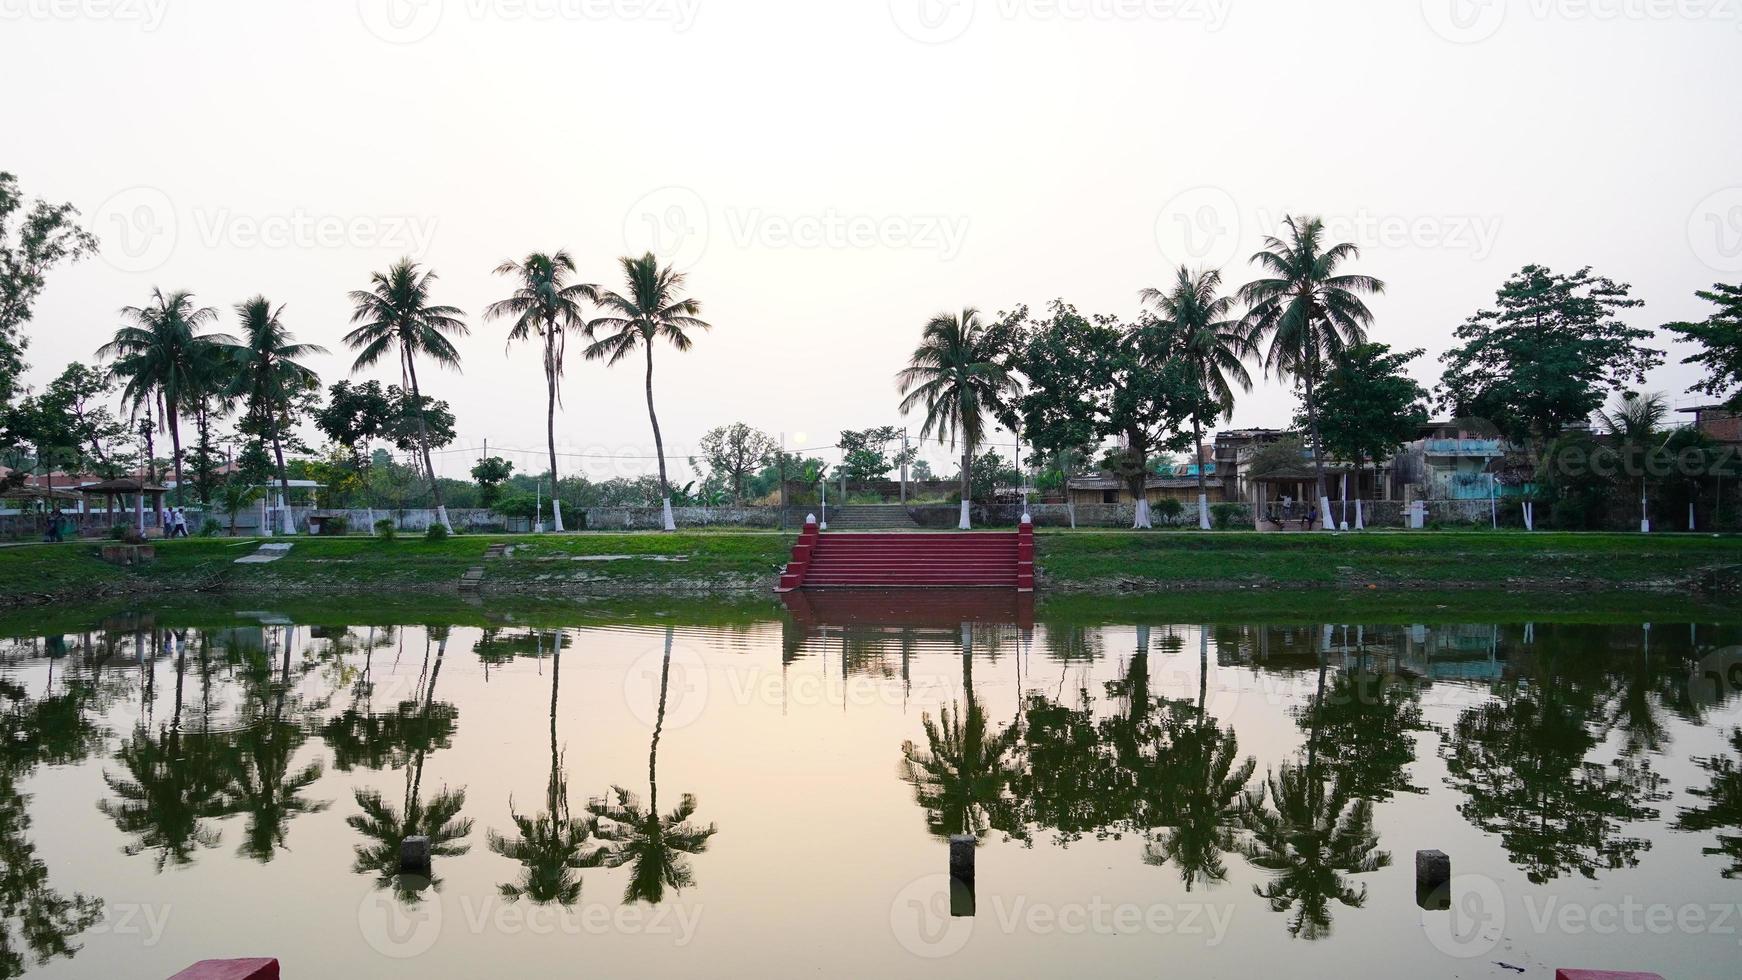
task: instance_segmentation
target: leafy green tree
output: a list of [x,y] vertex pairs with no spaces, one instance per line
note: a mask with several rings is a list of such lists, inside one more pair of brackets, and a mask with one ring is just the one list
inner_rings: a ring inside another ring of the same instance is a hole
[[403,388],[410,393],[409,401],[417,423],[418,447],[440,523],[451,532],[440,484],[433,469],[429,405],[419,385],[415,364],[420,356],[432,359],[438,366],[460,370],[460,356],[450,337],[468,333],[461,309],[434,303],[431,293],[438,276],[407,257],[385,272],[372,275],[370,289],[351,292],[353,330],[345,338],[347,345],[358,352],[352,369],[354,373],[378,362],[392,350],[400,362]]
[[[1060,298],[1050,302],[1045,320],[1030,320],[1025,306],[1011,315],[1023,319],[1021,368],[1029,383],[1019,405],[1028,442],[1058,471],[1068,493],[1068,481],[1103,438],[1103,397],[1112,380],[1106,353],[1118,344],[1118,329],[1108,318],[1083,316]],[[1075,526],[1074,504],[1070,506],[1071,520]]]
[[294,533],[294,524],[287,507],[289,500],[289,479],[284,457],[284,440],[294,413],[298,396],[318,392],[319,379],[313,370],[300,363],[299,359],[327,352],[320,346],[295,342],[282,321],[283,305],[274,309],[265,297],[257,296],[235,306],[242,332],[240,342],[231,349],[235,363],[231,394],[245,404],[246,431],[256,433],[272,447],[279,484],[279,501],[285,533]]
[[1720,399],[1731,409],[1742,409],[1742,285],[1729,285],[1719,283],[1712,290],[1696,292],[1698,297],[1719,307],[1705,320],[1697,323],[1683,322],[1665,324],[1664,329],[1678,335],[1683,341],[1699,345],[1703,350],[1684,359],[1681,363],[1702,366],[1708,374],[1692,390]]
[[[554,490],[557,480],[554,416],[561,399],[560,385],[564,367],[568,332],[587,329],[581,303],[598,300],[598,286],[571,281],[577,270],[570,255],[564,250],[553,254],[531,253],[522,262],[506,261],[496,268],[495,274],[513,277],[518,282],[512,295],[485,308],[486,320],[510,320],[509,344],[537,335],[543,346],[543,368],[547,386],[547,436],[551,483]],[[553,505],[554,528],[558,533],[564,530],[561,508]]]
[[1269,343],[1263,354],[1265,369],[1300,385],[1308,415],[1308,428],[1313,446],[1316,487],[1321,510],[1328,510],[1319,412],[1322,404],[1318,389],[1332,358],[1345,348],[1364,341],[1373,316],[1361,297],[1383,293],[1386,285],[1375,277],[1339,271],[1361,253],[1353,243],[1325,244],[1326,230],[1322,219],[1289,217],[1286,221],[1288,240],[1266,236],[1265,248],[1251,258],[1267,275],[1242,287],[1239,297],[1250,306],[1245,319],[1254,348]]
[[927,414],[919,436],[922,441],[934,437],[961,450],[961,529],[970,528],[972,459],[985,437],[986,416],[999,414],[1021,394],[1006,365],[1010,335],[985,324],[977,310],[968,307],[959,314],[941,313],[929,320],[907,366],[895,376],[903,399],[899,408],[904,415],[922,406]]
[[14,174],[0,171],[0,410],[12,402],[24,367],[23,354],[29,341],[22,333],[24,325],[31,320],[34,304],[45,286],[48,273],[58,265],[79,261],[98,249],[98,239],[77,224],[79,213],[70,203],[53,204],[37,198],[27,205]]
[[[843,454],[840,470],[850,482],[865,482],[883,478],[894,468],[903,464],[902,453],[898,452],[893,456],[888,452],[890,444],[902,438],[902,431],[899,427],[885,426],[859,431],[843,430],[838,445]],[[908,462],[914,452],[910,446]]]
[[42,403],[61,414],[72,441],[82,458],[90,460],[101,470],[112,471],[117,457],[117,444],[127,439],[127,426],[116,418],[104,402],[114,393],[115,383],[108,371],[73,362],[45,388]]
[[713,429],[703,436],[699,444],[703,458],[711,471],[731,487],[734,501],[741,505],[745,499],[745,484],[750,475],[761,469],[778,450],[778,444],[766,434],[743,423],[734,423]]
[[1232,420],[1235,404],[1235,388],[1249,392],[1254,384],[1243,362],[1255,349],[1233,313],[1235,301],[1220,294],[1222,279],[1219,271],[1194,272],[1181,265],[1175,282],[1169,289],[1145,288],[1140,296],[1151,307],[1169,339],[1173,360],[1185,363],[1207,397],[1201,407],[1214,406],[1212,414],[1192,414],[1193,462],[1197,474],[1200,503],[1200,530],[1209,530],[1205,465],[1200,452],[1204,430],[1214,425],[1217,419]]
[[1631,384],[1643,384],[1647,372],[1662,363],[1663,353],[1643,346],[1651,332],[1628,325],[1621,316],[1644,303],[1630,297],[1630,286],[1594,275],[1588,267],[1569,275],[1555,273],[1543,266],[1529,265],[1509,278],[1498,291],[1496,308],[1477,312],[1455,331],[1460,344],[1441,357],[1446,367],[1439,391],[1442,399],[1456,415],[1490,420],[1509,440],[1537,451],[1570,424],[1584,422],[1602,405],[1608,392],[1622,392]]
[[1146,486],[1155,454],[1183,451],[1191,446],[1191,420],[1215,411],[1213,398],[1205,391],[1192,363],[1171,357],[1171,339],[1166,329],[1154,320],[1145,320],[1124,330],[1116,347],[1109,351],[1108,375],[1112,383],[1107,395],[1103,434],[1118,439],[1117,447],[1107,454],[1103,465],[1126,481],[1136,502],[1135,528],[1152,527]]
[[1380,462],[1392,456],[1403,444],[1415,438],[1422,424],[1428,420],[1427,392],[1406,373],[1407,365],[1424,354],[1420,349],[1393,353],[1388,345],[1377,343],[1357,343],[1339,352],[1319,389],[1321,404],[1318,421],[1325,454],[1352,461],[1358,469],[1371,460],[1376,470]]
[[478,487],[481,506],[487,509],[493,508],[502,495],[503,484],[511,477],[513,468],[512,463],[500,457],[481,458],[472,469],[471,474]]
[[666,531],[676,530],[671,513],[671,496],[662,439],[653,398],[653,352],[656,340],[665,339],[679,352],[687,352],[693,345],[691,331],[712,329],[710,324],[700,318],[701,303],[683,295],[687,277],[669,266],[662,268],[653,252],[639,258],[623,257],[620,261],[626,284],[626,295],[600,289],[597,300],[603,315],[587,324],[589,337],[604,333],[587,348],[585,357],[615,365],[641,347],[645,354],[646,370],[645,381],[646,399],[655,442]]
[[181,291],[166,294],[154,288],[150,303],[143,307],[128,307],[121,310],[125,325],[118,329],[110,342],[99,349],[98,356],[115,358],[113,372],[124,380],[122,398],[137,411],[140,406],[154,407],[159,426],[166,426],[172,441],[172,464],[178,502],[182,500],[184,488],[180,421],[184,411],[202,397],[202,387],[209,379],[203,367],[212,345],[234,345],[234,338],[218,333],[199,333],[201,328],[216,321],[219,313],[211,307],[195,307],[192,293]]

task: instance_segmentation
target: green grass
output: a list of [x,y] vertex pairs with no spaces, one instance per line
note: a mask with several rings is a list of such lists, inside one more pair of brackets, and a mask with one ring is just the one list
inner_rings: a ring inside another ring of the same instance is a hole
[[1704,573],[1742,565],[1742,536],[1487,532],[1366,532],[1361,534],[1153,533],[1081,532],[1042,532],[1037,535],[1037,560],[1049,588],[1180,588],[1257,586],[1358,588],[1368,586],[1528,588],[1669,588],[1687,584]]
[[[774,532],[702,531],[513,536],[463,535],[432,543],[419,536],[320,538],[297,537],[288,556],[268,565],[235,565],[234,560],[257,549],[261,539],[198,539],[158,542],[156,562],[130,570],[102,562],[95,542],[0,548],[0,600],[41,600],[149,594],[230,593],[290,598],[301,595],[452,594],[467,568],[482,566],[486,594],[765,593],[788,556],[793,536]],[[1742,536],[1454,532],[1368,532],[1360,535],[1084,531],[1043,531],[1036,537],[1042,595],[1224,591],[1237,595],[1247,589],[1363,592],[1465,590],[1583,593],[1651,590],[1658,594],[1684,592],[1701,583],[1742,579]],[[486,560],[483,553],[496,542],[514,547],[510,557]]]

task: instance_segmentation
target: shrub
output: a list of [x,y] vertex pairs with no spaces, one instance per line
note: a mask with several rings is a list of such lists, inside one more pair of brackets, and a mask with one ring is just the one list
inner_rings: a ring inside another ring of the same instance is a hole
[[121,524],[114,524],[109,531],[109,536],[112,540],[121,541],[125,540],[128,536],[130,530],[129,526]]
[[445,541],[449,536],[449,531],[445,526],[438,522],[429,525],[425,533],[425,540],[429,542],[438,542]]
[[1242,509],[1240,505],[1231,503],[1218,503],[1211,506],[1212,517],[1216,530],[1223,531],[1229,530],[1235,518]]
[[395,521],[390,518],[383,518],[376,521],[374,525],[374,530],[377,536],[387,541],[391,541],[396,538],[397,528]]
[[342,516],[336,516],[325,519],[322,523],[322,535],[345,535],[350,533],[350,522],[348,517]]
[[205,520],[200,529],[199,536],[204,537],[216,537],[222,535],[224,531],[224,527],[219,521],[209,518]]
[[1178,524],[1184,512],[1184,502],[1174,498],[1165,498],[1157,502],[1153,509],[1165,524]]

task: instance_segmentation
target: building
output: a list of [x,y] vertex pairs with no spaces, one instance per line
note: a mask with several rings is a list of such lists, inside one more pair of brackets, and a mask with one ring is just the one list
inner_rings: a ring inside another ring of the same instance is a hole
[[1715,442],[1727,444],[1742,444],[1742,412],[1717,405],[1712,405],[1677,410],[1681,413],[1693,416],[1693,426],[1701,433]]
[[[1135,499],[1128,481],[1110,473],[1102,472],[1096,474],[1071,478],[1067,484],[1070,501],[1073,505],[1120,504],[1135,504]],[[1199,490],[1195,468],[1188,466],[1178,466],[1168,475],[1149,474],[1146,479],[1146,495],[1152,507],[1164,500],[1172,499],[1195,506]],[[1213,500],[1219,499],[1219,484],[1207,475],[1206,490]]]
[[1491,432],[1478,431],[1456,421],[1432,421],[1424,424],[1418,431],[1418,438],[1404,447],[1393,467],[1401,496],[1430,500],[1483,500],[1519,491],[1497,482],[1493,472],[1494,464],[1514,450],[1512,446]]

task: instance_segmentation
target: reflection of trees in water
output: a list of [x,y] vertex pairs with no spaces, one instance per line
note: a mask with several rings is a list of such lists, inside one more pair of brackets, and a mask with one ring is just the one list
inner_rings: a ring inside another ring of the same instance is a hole
[[281,662],[276,677],[270,671],[250,670],[245,675],[245,727],[233,737],[225,763],[230,808],[247,815],[247,827],[238,852],[263,863],[270,861],[285,844],[289,822],[297,816],[325,811],[331,801],[312,801],[303,796],[325,772],[318,760],[293,769],[295,757],[307,739],[308,722],[319,715],[320,704],[311,705],[294,692],[291,673],[296,632],[292,626],[274,629]]
[[593,833],[593,818],[572,818],[557,731],[562,634],[559,630],[552,638],[551,683],[549,718],[550,770],[546,790],[546,810],[528,817],[514,810],[512,797],[509,802],[511,819],[520,836],[511,839],[493,830],[487,835],[491,850],[523,865],[519,882],[501,884],[499,891],[512,902],[524,897],[536,904],[557,903],[567,907],[579,901],[583,887],[577,871],[603,863],[599,852],[585,853]]
[[628,865],[632,870],[624,892],[624,902],[662,902],[666,887],[681,891],[694,883],[688,857],[704,852],[717,828],[711,823],[704,827],[691,822],[699,804],[694,794],[681,794],[679,805],[667,813],[660,814],[657,763],[667,703],[673,632],[669,627],[665,631],[659,700],[648,760],[649,796],[645,806],[635,794],[613,785],[611,797],[588,808],[597,825],[597,836],[607,843],[597,858],[610,869]]
[[78,893],[66,894],[52,887],[48,865],[37,857],[30,836],[29,797],[17,788],[39,764],[72,766],[103,750],[106,732],[89,717],[99,699],[98,685],[85,679],[63,679],[63,690],[33,698],[19,685],[0,683],[0,814],[0,978],[20,977],[29,968],[77,953],[76,937],[102,919],[102,900]]
[[1731,864],[1720,872],[1724,878],[1731,879],[1742,877],[1742,728],[1731,733],[1730,744],[1736,756],[1697,757],[1692,761],[1711,776],[1705,787],[1692,787],[1687,792],[1705,802],[1703,806],[1686,808],[1681,811],[1674,826],[1676,830],[1687,832],[1734,831],[1717,834],[1717,846],[1702,848],[1704,854],[1726,858]]
[[375,875],[379,886],[392,889],[399,900],[409,905],[418,903],[424,886],[440,887],[439,875],[428,880],[399,873],[403,843],[407,837],[422,836],[430,839],[432,857],[458,856],[470,850],[464,840],[472,830],[472,820],[459,818],[465,801],[465,789],[443,789],[427,803],[422,799],[422,783],[426,758],[436,745],[426,737],[435,728],[431,723],[435,691],[447,649],[449,628],[432,626],[426,630],[424,664],[419,680],[418,722],[406,729],[415,736],[402,746],[411,753],[405,776],[404,803],[395,809],[377,789],[357,789],[353,795],[361,813],[347,818],[347,823],[366,839],[355,847],[354,873]]
[[1373,803],[1350,798],[1345,787],[1324,777],[1310,761],[1306,765],[1286,763],[1269,777],[1264,788],[1248,791],[1242,819],[1251,836],[1240,849],[1248,862],[1273,874],[1268,884],[1253,889],[1277,912],[1294,911],[1288,926],[1291,936],[1312,940],[1331,935],[1333,902],[1358,909],[1365,904],[1366,886],[1351,884],[1345,876],[1372,872],[1390,865],[1390,854],[1378,850],[1378,837],[1373,825]]
[[1649,759],[1618,758],[1608,766],[1588,760],[1602,740],[1593,728],[1602,720],[1601,706],[1610,675],[1599,659],[1574,648],[1563,661],[1555,637],[1539,635],[1529,674],[1500,685],[1492,700],[1464,711],[1454,726],[1445,754],[1450,784],[1468,797],[1458,810],[1481,830],[1498,835],[1514,863],[1524,869],[1531,882],[1541,883],[1571,872],[1593,879],[1599,871],[1633,867],[1651,845],[1647,838],[1622,834],[1623,824],[1656,819],[1659,812],[1650,805],[1669,798]]

